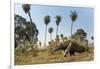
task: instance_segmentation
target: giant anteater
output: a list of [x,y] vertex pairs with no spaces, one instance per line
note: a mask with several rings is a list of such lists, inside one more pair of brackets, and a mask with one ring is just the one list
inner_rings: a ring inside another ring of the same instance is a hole
[[70,56],[74,56],[76,51],[78,53],[84,53],[82,52],[88,51],[88,47],[84,46],[82,46],[76,42],[70,41],[69,41],[65,44],[61,43],[58,48],[55,49],[52,53],[52,54],[57,51],[59,50],[63,50],[64,52],[64,58],[69,52]]

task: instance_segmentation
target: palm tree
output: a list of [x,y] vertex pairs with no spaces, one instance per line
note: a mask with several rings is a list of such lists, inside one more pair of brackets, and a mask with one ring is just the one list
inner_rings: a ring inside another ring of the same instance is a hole
[[61,34],[60,37],[63,38],[63,34]]
[[[33,23],[31,18],[30,11],[31,8],[29,7],[32,5],[28,4],[23,4],[22,7],[25,13],[28,13],[30,20],[31,24],[30,22],[30,25]],[[33,33],[32,35],[33,30],[32,32],[32,26],[31,29],[31,33],[30,40],[32,43],[33,39],[32,37]]]
[[47,26],[50,22],[50,16],[48,15],[44,17],[44,22],[46,26],[45,31],[45,33],[44,44],[46,47],[46,42],[47,30]]
[[70,17],[72,22],[71,25],[71,36],[72,38],[72,34],[73,26],[73,22],[76,21],[77,17],[78,16],[76,11],[71,11]]
[[94,44],[94,36],[91,36],[92,44]]
[[63,38],[64,38],[63,34],[61,34],[60,37],[61,37],[61,41],[65,42],[64,41]]
[[40,42],[39,42],[39,43],[40,48],[42,43]]
[[32,21],[30,13],[30,8],[31,10],[30,6],[32,5],[28,4],[23,4],[22,7],[25,13],[28,13],[31,23]]
[[48,30],[48,31],[50,34],[50,40],[52,40],[52,36],[53,28],[51,26]]
[[57,35],[55,39],[56,42],[59,42],[60,40],[59,35]]
[[94,40],[94,37],[92,35],[91,40]]
[[61,21],[61,16],[57,16],[55,17],[56,19],[56,26],[57,24],[56,36],[57,38],[58,32],[58,27]]

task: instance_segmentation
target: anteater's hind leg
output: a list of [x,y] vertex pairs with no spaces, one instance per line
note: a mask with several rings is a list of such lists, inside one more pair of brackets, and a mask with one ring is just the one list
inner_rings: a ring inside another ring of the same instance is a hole
[[73,51],[68,52],[70,53],[70,56],[74,56],[75,54],[75,52]]

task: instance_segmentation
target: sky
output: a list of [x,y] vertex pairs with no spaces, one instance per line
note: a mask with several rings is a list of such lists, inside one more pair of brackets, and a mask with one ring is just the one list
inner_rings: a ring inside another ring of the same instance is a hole
[[[69,14],[70,16],[70,11],[76,11],[78,16],[76,20],[73,24],[73,34],[78,30],[76,29],[82,28],[80,29],[84,29],[84,30],[87,34],[87,38],[89,41],[90,43],[91,41],[91,36],[94,36],[94,9],[92,8],[81,7],[77,7],[61,6],[57,6],[41,5],[33,5],[35,4],[31,5],[31,7],[30,11],[33,22],[36,24],[38,31],[39,29],[39,33],[38,37],[39,41],[44,42],[45,28],[46,26],[44,22],[44,17],[48,15],[51,17],[51,20],[49,24],[48,23],[48,28],[53,27],[53,31],[54,30],[52,34],[52,38],[53,40],[56,36],[56,26],[55,19],[56,21],[55,17],[58,15],[59,15],[63,18],[62,19],[60,23],[58,31],[58,35],[63,34],[65,36],[70,36],[71,26],[72,21],[71,20]],[[22,8],[22,4],[15,4],[15,14],[21,15],[22,17],[26,18],[27,21],[31,21],[29,19],[29,17],[27,13],[26,15]],[[46,41],[47,43],[50,39],[50,34],[48,33],[48,29],[47,31],[47,36]]]

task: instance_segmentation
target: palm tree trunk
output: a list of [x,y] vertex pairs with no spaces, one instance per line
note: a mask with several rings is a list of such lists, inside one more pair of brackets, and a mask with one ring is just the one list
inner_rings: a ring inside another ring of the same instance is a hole
[[31,23],[32,23],[31,15],[30,14],[30,10],[28,13]]
[[73,26],[73,22],[72,20],[71,27],[71,38],[72,38]]
[[[33,40],[33,36],[32,38],[33,34],[32,31],[33,33],[32,29],[32,25],[31,27],[31,33],[30,40],[32,44]],[[31,20],[30,10],[28,13],[30,19],[31,25],[32,23],[32,18]]]
[[58,26],[57,24],[56,36],[57,38],[58,32]]
[[46,24],[45,34],[44,45],[45,47],[46,45],[46,40],[47,30],[47,26]]
[[52,40],[52,32],[50,35],[50,40]]

